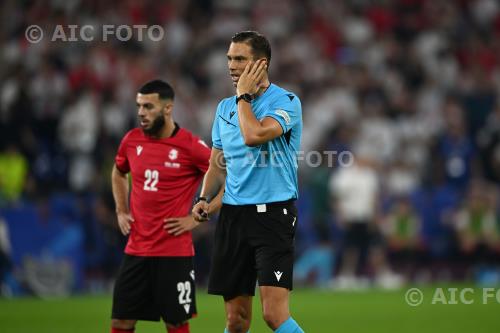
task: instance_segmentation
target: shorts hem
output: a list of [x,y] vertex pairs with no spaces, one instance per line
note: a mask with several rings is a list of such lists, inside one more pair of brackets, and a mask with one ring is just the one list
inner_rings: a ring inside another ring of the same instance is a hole
[[230,292],[212,289],[209,289],[207,292],[208,294],[213,295],[223,296],[225,298],[232,298],[240,296],[255,296],[255,292]]
[[261,287],[274,287],[283,288],[288,290],[291,291],[293,290],[293,286],[283,286],[270,283],[259,283],[258,286]]
[[134,315],[114,315],[113,313],[112,318],[112,319],[125,320],[136,320],[145,321],[158,322],[161,320],[161,316],[159,315],[156,317],[149,316],[143,315],[138,315],[140,316]]

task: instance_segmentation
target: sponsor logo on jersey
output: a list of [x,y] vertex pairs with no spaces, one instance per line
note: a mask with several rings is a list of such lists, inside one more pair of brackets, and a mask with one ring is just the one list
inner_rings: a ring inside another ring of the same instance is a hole
[[167,160],[164,164],[165,167],[172,168],[177,168],[177,169],[181,167],[180,163],[172,162],[168,161]]

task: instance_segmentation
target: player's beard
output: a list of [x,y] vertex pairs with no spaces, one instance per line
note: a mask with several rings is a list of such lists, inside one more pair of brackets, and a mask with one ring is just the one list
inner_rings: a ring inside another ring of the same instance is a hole
[[148,128],[143,128],[143,131],[145,135],[153,137],[157,137],[159,136],[161,131],[165,125],[165,121],[163,113],[162,112],[159,116],[154,119],[150,127]]

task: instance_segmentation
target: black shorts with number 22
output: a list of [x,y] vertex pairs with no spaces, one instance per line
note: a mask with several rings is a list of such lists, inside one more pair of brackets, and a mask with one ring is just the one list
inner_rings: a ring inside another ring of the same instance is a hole
[[119,272],[115,285],[113,297],[112,319],[119,319],[159,321],[161,317],[165,322],[176,325],[185,321],[196,315],[195,289],[193,262],[193,257],[139,257],[125,254]]

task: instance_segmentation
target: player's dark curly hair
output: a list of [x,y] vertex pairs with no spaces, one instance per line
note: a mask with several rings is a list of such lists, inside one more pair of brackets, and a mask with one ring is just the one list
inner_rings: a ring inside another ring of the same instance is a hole
[[267,60],[267,65],[269,69],[271,58],[271,49],[269,41],[263,35],[256,31],[243,31],[237,33],[232,37],[231,41],[234,43],[246,43],[251,46],[253,53],[254,57],[265,57]]
[[158,93],[160,98],[161,99],[165,100],[166,99],[174,100],[174,91],[172,87],[166,82],[161,80],[153,80],[146,83],[140,88],[138,92],[141,94],[151,94]]

